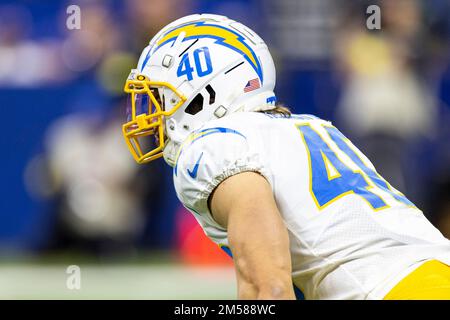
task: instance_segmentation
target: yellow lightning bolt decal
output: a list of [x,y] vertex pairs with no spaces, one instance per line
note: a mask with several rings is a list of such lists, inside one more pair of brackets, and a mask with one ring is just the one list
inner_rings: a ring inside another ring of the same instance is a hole
[[257,73],[262,83],[262,70],[259,61],[254,52],[244,41],[244,37],[235,31],[222,26],[207,24],[204,21],[202,22],[191,23],[174,29],[166,33],[157,43],[157,47],[155,51],[160,47],[165,44],[176,39],[181,32],[185,32],[185,37],[183,41],[203,37],[216,39],[218,44],[226,46],[243,55]]

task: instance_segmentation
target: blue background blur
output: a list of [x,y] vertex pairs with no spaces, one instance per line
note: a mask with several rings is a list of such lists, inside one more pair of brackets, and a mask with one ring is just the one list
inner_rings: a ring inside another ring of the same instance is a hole
[[[202,12],[226,15],[247,25],[259,33],[267,42],[277,65],[277,94],[279,100],[297,113],[311,113],[332,121],[365,152],[385,178],[402,191],[449,237],[450,231],[450,6],[449,1],[365,1],[249,0],[231,1],[207,0],[54,1],[0,1],[0,75],[1,147],[0,254],[6,256],[28,252],[40,253],[56,250],[80,250],[96,254],[125,253],[137,249],[174,249],[177,245],[180,206],[173,189],[170,169],[161,160],[140,169],[133,163],[121,139],[111,139],[120,135],[125,102],[121,89],[130,69],[136,64],[141,51],[156,32],[167,23],[186,14]],[[370,4],[380,4],[382,8],[382,30],[367,31],[365,7]],[[81,30],[66,29],[67,8],[72,3],[81,7]],[[127,172],[111,180],[110,172]],[[117,200],[114,211],[107,206],[113,199]],[[96,151],[91,141],[106,147]],[[85,180],[82,172],[93,172]],[[109,159],[114,159],[115,166],[107,164]]]

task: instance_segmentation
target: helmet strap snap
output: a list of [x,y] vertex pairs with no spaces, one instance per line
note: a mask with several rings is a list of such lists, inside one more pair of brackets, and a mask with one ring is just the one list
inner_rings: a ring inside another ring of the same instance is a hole
[[221,117],[225,116],[225,114],[226,114],[228,110],[223,106],[221,105],[214,111],[214,115],[218,118],[222,118]]

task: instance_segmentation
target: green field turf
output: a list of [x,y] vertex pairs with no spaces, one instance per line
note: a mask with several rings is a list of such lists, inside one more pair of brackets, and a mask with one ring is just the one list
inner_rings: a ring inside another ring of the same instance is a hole
[[189,267],[174,263],[150,264],[146,263],[130,264],[104,264],[80,263],[81,277],[81,288],[77,290],[71,290],[67,288],[66,282],[69,275],[65,272],[69,264],[59,263],[45,263],[15,262],[0,264],[0,299],[236,299],[236,286],[233,268],[223,267]]

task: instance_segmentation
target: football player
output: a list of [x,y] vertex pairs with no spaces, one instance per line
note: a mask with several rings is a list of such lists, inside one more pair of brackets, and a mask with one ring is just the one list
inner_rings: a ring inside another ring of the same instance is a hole
[[161,157],[173,168],[173,177],[177,195],[185,207],[194,215],[208,237],[233,257],[237,275],[238,297],[244,299],[290,299],[303,297],[307,299],[450,299],[450,242],[425,217],[417,207],[379,175],[369,160],[331,123],[311,115],[294,115],[286,108],[276,103],[274,62],[264,41],[251,29],[224,16],[199,14],[179,19],[162,29],[143,51],[136,69],[132,70],[125,85],[125,92],[129,93],[128,118],[123,127],[123,134],[131,152],[138,163],[146,163]]

